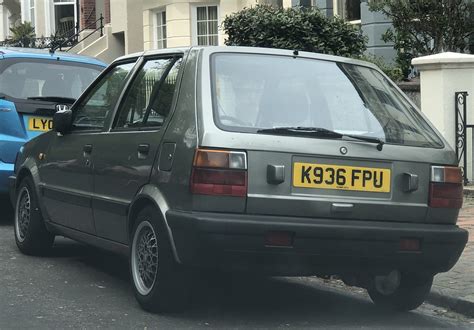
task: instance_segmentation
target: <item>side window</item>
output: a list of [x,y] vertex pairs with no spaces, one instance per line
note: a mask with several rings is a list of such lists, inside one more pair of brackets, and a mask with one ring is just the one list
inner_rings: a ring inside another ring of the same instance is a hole
[[114,128],[124,128],[161,127],[170,112],[176,84],[177,77],[181,63],[181,58],[162,58],[160,59],[148,60],[137,75],[126,94],[118,112],[118,116],[115,123]]
[[107,117],[113,110],[113,108],[122,90],[125,79],[128,74],[136,63],[132,63],[120,64],[113,68],[104,76],[100,80],[89,93],[89,94],[75,109],[73,124],[73,130],[99,130],[103,128]]

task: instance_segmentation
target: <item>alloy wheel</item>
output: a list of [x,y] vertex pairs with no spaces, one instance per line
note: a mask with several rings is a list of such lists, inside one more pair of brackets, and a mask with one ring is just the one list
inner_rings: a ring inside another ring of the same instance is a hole
[[137,228],[134,235],[132,244],[131,259],[132,274],[135,285],[138,291],[142,295],[146,295],[150,293],[155,284],[158,267],[158,243],[156,234],[150,222],[146,221],[142,221]]
[[22,242],[25,240],[30,222],[31,216],[31,199],[30,194],[27,187],[23,187],[18,195],[15,213],[15,228],[16,234],[18,241]]

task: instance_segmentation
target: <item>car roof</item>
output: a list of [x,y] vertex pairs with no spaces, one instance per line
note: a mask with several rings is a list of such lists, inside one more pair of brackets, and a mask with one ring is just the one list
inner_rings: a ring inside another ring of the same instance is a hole
[[37,49],[27,48],[5,47],[0,47],[0,55],[4,58],[23,58],[42,59],[46,59],[72,62],[95,65],[103,67],[107,67],[107,64],[97,59],[92,57],[74,54],[63,52],[49,52],[49,49]]
[[[126,55],[119,58],[113,62],[143,56],[149,56],[174,53],[184,53],[193,50],[204,50],[207,54],[224,52],[227,53],[248,53],[272,55],[278,55],[295,56],[345,63],[356,64],[378,69],[378,67],[372,63],[361,60],[346,57],[309,52],[293,50],[272,48],[253,47],[233,46],[194,46],[190,47],[170,48],[165,49],[153,50]],[[298,55],[294,55],[296,51]]]

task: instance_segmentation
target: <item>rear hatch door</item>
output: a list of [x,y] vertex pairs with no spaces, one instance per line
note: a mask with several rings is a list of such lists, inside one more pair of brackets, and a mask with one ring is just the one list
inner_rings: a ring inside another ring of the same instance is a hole
[[249,188],[247,204],[247,212],[253,214],[280,215],[320,218],[344,218],[351,219],[419,222],[424,220],[427,210],[430,168],[430,163],[424,159],[431,150],[414,150],[420,148],[414,148],[395,146],[385,146],[381,152],[372,144],[326,140],[315,140],[300,138],[279,137],[283,146],[297,145],[292,152],[263,150],[248,151],[248,162]]

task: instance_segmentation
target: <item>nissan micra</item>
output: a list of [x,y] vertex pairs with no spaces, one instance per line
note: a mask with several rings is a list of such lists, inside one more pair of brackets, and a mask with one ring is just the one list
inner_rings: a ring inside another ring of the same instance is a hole
[[190,270],[197,267],[278,275],[337,275],[348,284],[366,288],[374,303],[396,310],[416,309],[429,293],[434,275],[452,269],[466,245],[468,233],[455,224],[462,204],[462,175],[453,150],[403,93],[376,67],[369,63],[333,56],[285,50],[230,47],[195,47],[147,52],[120,58],[110,65],[80,97],[71,108],[56,112],[53,119],[54,130],[31,140],[20,150],[10,182],[15,211],[15,237],[18,247],[23,253],[35,255],[47,254],[58,235],[127,255],[136,299],[145,310],[164,312],[183,308],[188,300],[191,280]]

